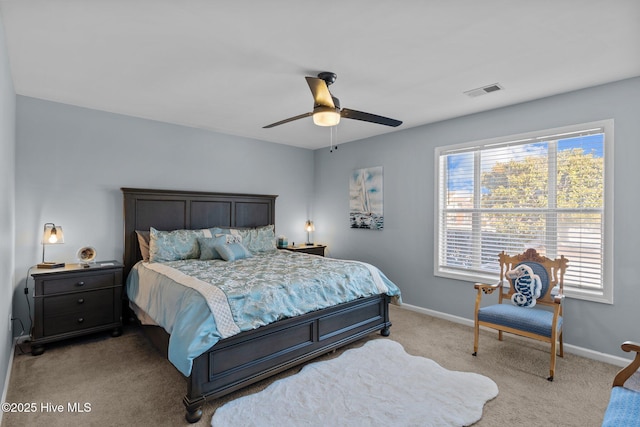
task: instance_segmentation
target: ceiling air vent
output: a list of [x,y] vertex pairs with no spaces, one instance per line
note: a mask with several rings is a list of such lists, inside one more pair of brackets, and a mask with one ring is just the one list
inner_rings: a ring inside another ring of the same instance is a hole
[[496,83],[493,84],[478,88],[463,92],[465,94],[471,97],[476,97],[487,94],[489,93],[498,91],[503,90],[503,88],[500,84]]

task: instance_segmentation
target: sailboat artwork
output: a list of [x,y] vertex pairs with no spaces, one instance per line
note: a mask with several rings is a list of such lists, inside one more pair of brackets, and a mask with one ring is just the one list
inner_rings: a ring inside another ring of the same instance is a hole
[[382,166],[354,170],[350,178],[350,227],[358,229],[382,230],[384,227],[383,204],[383,170]]

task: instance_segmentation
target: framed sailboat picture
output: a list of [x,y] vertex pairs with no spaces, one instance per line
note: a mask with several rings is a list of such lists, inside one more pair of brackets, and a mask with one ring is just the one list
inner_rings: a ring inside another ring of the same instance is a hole
[[383,167],[379,166],[354,170],[350,178],[350,227],[358,229],[382,230],[384,227],[383,204]]

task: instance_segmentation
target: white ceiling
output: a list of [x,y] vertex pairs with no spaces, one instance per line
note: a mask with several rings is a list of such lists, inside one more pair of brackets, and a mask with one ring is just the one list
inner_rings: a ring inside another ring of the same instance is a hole
[[[331,90],[344,107],[403,120],[399,128],[343,119],[338,126],[337,142],[341,143],[640,75],[640,0],[403,0],[326,0],[315,2],[299,0],[242,1],[180,0],[0,0],[0,6],[15,89],[17,94],[312,149],[328,146],[330,133],[307,118],[265,130],[262,126],[313,110],[313,98],[304,78],[325,70],[339,74]],[[500,83],[505,90],[473,98],[462,92],[494,83]]]

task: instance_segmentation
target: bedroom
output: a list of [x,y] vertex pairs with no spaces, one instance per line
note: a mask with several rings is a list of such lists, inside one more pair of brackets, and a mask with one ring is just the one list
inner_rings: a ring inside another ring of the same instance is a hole
[[[100,259],[120,259],[122,255],[122,209],[120,187],[160,188],[278,194],[277,233],[287,235],[290,241],[301,242],[307,237],[301,226],[310,218],[316,223],[315,240],[328,244],[330,257],[359,259],[376,265],[402,288],[405,304],[454,319],[471,320],[474,295],[471,283],[436,277],[433,273],[433,178],[434,147],[611,118],[616,122],[614,233],[615,284],[613,305],[579,300],[568,300],[566,345],[584,354],[626,356],[619,349],[621,341],[639,338],[634,322],[635,303],[640,297],[633,270],[635,259],[635,240],[640,234],[636,213],[640,204],[635,187],[640,180],[640,172],[636,166],[640,151],[637,141],[640,128],[636,113],[640,110],[640,70],[617,81],[513,105],[340,144],[338,150],[330,154],[328,148],[308,149],[80,107],[17,93],[13,86],[5,41],[2,48],[2,105],[0,146],[3,180],[0,192],[3,209],[0,215],[9,232],[2,244],[3,303],[0,318],[6,334],[9,314],[27,321],[27,309],[22,290],[27,269],[41,259],[40,230],[44,222],[55,222],[64,226],[67,243],[47,250],[47,257],[72,261],[78,248],[87,244],[97,248]],[[348,229],[346,211],[347,176],[354,168],[383,165],[385,174],[385,230],[379,233]],[[0,374],[4,380],[13,343],[11,335],[4,335],[0,352]],[[334,90],[349,105],[346,89],[354,82],[342,75]],[[302,73],[299,77],[302,113],[309,105]],[[13,323],[13,336],[21,333],[19,323]],[[637,48],[626,53],[637,56]],[[400,245],[405,251],[393,250]]]

